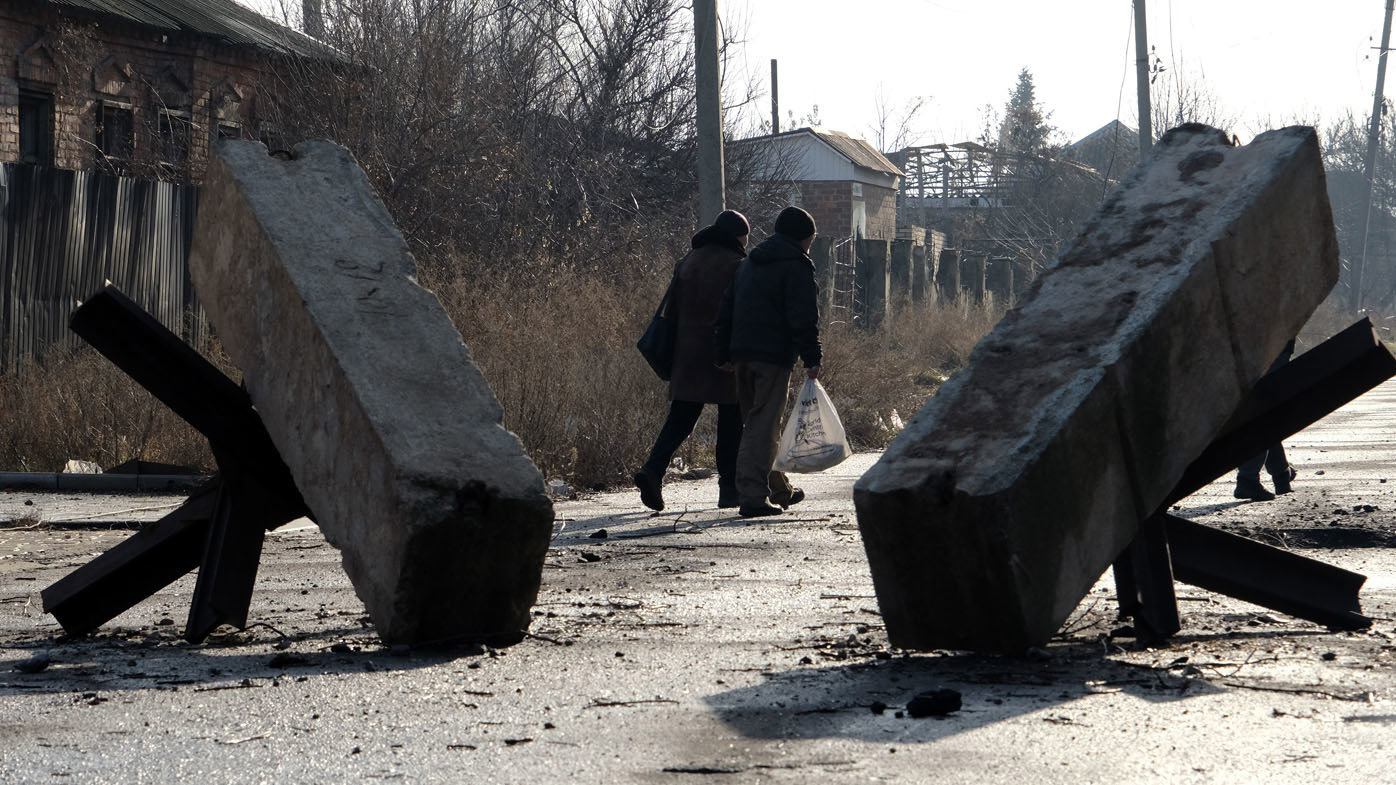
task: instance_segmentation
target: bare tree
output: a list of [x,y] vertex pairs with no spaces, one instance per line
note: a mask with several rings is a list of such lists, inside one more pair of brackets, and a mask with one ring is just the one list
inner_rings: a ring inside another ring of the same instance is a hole
[[929,100],[926,96],[914,96],[908,99],[899,107],[893,107],[888,101],[883,91],[883,87],[880,83],[874,93],[875,122],[868,127],[873,143],[879,151],[886,153],[903,149],[920,143],[924,133],[917,125],[917,119]]
[[1204,72],[1191,73],[1181,62],[1172,68],[1168,68],[1155,56],[1151,71],[1151,123],[1156,142],[1169,129],[1191,122],[1201,123],[1231,132],[1237,124],[1237,117],[1226,109],[1220,99],[1207,85]]
[[679,0],[328,0],[324,9],[324,42],[343,54],[341,58],[287,61],[276,120],[287,140],[323,136],[343,143],[355,153],[420,258],[430,263],[506,266],[547,259],[575,264],[613,266],[618,256],[642,256],[637,240],[656,235],[655,224],[679,223],[696,189],[693,167],[691,16]]

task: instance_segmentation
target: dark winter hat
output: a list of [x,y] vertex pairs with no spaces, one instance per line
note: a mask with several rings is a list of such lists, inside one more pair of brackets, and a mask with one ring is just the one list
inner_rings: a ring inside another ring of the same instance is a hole
[[749,223],[742,213],[732,210],[724,210],[717,217],[713,225],[735,238],[739,238],[749,234],[750,230]]
[[776,219],[774,225],[774,231],[799,241],[816,234],[816,227],[813,217],[803,209],[792,206],[783,209]]

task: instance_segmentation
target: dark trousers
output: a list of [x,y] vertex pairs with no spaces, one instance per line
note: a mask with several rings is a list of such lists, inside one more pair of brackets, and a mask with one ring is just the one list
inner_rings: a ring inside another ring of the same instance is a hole
[[[704,403],[676,400],[671,402],[669,414],[642,469],[655,478],[662,479],[672,457],[685,439],[691,434],[704,407]],[[740,408],[737,404],[717,404],[718,412],[717,438],[715,451],[720,487],[735,488],[736,458],[742,435],[742,420]]]
[[1287,479],[1290,465],[1285,454],[1283,445],[1278,443],[1268,450],[1247,460],[1238,467],[1238,478],[1245,477],[1258,478],[1260,470],[1263,466],[1271,477],[1283,477]]

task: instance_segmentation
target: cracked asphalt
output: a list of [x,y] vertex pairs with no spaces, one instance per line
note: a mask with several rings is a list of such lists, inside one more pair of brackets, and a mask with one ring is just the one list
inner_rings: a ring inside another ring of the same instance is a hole
[[[667,510],[652,516],[629,491],[560,500],[530,637],[510,648],[392,649],[381,646],[332,549],[308,521],[269,534],[246,630],[223,628],[200,646],[179,639],[194,581],[184,577],[86,638],[69,640],[41,607],[40,590],[181,502],[183,497],[0,492],[0,612],[0,781],[7,783],[327,783],[366,781],[529,783],[912,782],[999,783],[1339,783],[1396,781],[1389,764],[1396,756],[1396,503],[1396,383],[1389,382],[1286,443],[1299,473],[1294,493],[1266,503],[1236,502],[1227,477],[1182,502],[1174,513],[1367,574],[1362,609],[1378,620],[1370,630],[1344,634],[1180,584],[1181,634],[1153,649],[1119,634],[1112,580],[1106,574],[1049,646],[1017,658],[888,649],[850,502],[852,483],[878,456],[860,454],[834,470],[800,479],[810,498],[781,517],[748,522],[715,509],[715,479],[666,484]],[[905,708],[916,694],[939,688],[959,692],[963,707],[944,716],[912,718]]]

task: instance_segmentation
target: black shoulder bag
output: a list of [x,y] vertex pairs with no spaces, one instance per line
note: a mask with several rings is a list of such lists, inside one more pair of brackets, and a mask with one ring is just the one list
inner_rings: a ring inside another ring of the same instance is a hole
[[678,279],[677,268],[655,313],[643,334],[636,344],[637,348],[660,379],[666,381],[670,380],[673,368],[677,328],[676,318],[670,311],[670,306],[675,294],[675,289]]

